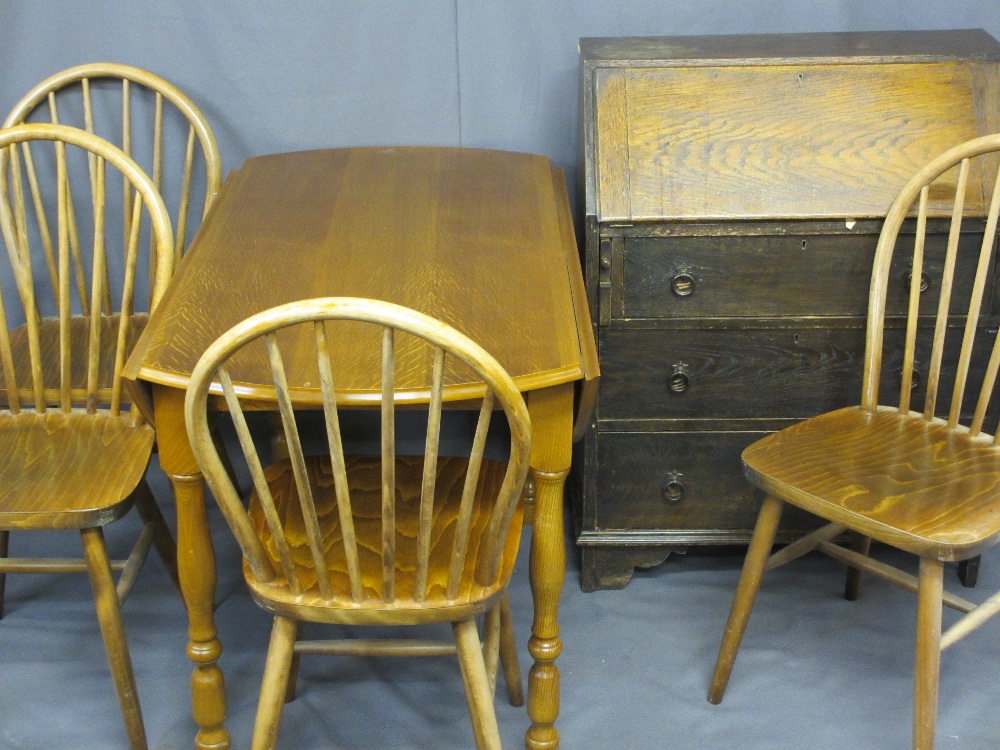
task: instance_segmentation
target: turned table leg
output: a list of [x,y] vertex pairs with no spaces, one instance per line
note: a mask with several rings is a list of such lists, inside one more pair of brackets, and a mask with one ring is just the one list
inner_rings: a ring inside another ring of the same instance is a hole
[[216,568],[205,503],[204,481],[191,451],[184,424],[183,414],[184,390],[157,386],[154,390],[154,409],[161,467],[171,482],[175,496],[178,522],[177,545],[180,582],[189,617],[189,639],[187,653],[195,668],[191,677],[192,709],[193,717],[199,728],[193,745],[200,750],[224,750],[230,747],[229,735],[223,724],[226,713],[225,691],[222,670],[216,665],[222,651],[214,619],[214,601],[216,585]]
[[560,694],[559,673],[555,662],[562,649],[558,621],[559,600],[565,578],[566,556],[564,533],[564,514],[563,491],[571,460],[573,405],[572,383],[528,393],[528,403],[533,429],[533,440],[531,464],[535,487],[535,507],[529,572],[534,608],[534,616],[529,651],[534,661],[528,680],[528,713],[532,723],[526,734],[526,747],[530,750],[554,749],[559,747],[559,736],[555,724],[559,709]]

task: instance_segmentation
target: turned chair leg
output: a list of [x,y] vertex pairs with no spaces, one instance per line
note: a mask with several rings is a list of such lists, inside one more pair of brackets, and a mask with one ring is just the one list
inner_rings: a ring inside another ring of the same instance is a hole
[[754,602],[780,520],[783,502],[775,497],[768,495],[763,502],[735,594],[730,614],[725,629],[708,697],[709,702],[716,704],[721,702]]
[[[8,557],[9,548],[9,531],[5,530],[0,530],[0,559]],[[6,580],[6,574],[0,572],[0,619],[2,619],[4,614],[5,588]]]
[[277,740],[287,688],[288,675],[299,625],[296,620],[280,616],[275,616],[268,650],[266,658],[251,746],[251,750],[273,750]]
[[132,750],[145,750],[147,744],[132,665],[125,636],[117,594],[107,553],[102,529],[98,527],[80,530],[101,631],[126,730]]
[[475,619],[471,618],[453,623],[453,628],[457,649],[477,750],[501,750],[499,731],[493,703],[493,697],[490,687]]
[[919,573],[914,687],[913,750],[933,750],[936,721],[940,664],[940,653],[943,581],[943,563],[937,560],[921,558]]
[[[849,567],[847,573],[844,596],[847,601],[854,601],[858,599],[860,592],[860,588],[863,577],[863,570],[859,568]],[[850,546],[851,549],[863,555],[868,556],[871,544],[871,538],[860,534],[854,534]]]

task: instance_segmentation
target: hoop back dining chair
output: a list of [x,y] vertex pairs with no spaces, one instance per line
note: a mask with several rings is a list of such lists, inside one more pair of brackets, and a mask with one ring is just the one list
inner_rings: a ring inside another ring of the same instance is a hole
[[[3,384],[0,420],[0,573],[89,572],[102,634],[131,746],[146,748],[145,734],[120,610],[151,547],[158,551],[176,584],[176,549],[144,476],[154,441],[154,431],[129,404],[119,377],[135,336],[135,287],[144,254],[152,257],[150,298],[154,306],[164,292],[174,262],[168,213],[153,183],[125,153],[93,134],[63,125],[28,124],[0,130],[0,218],[7,268],[0,291],[0,372]],[[84,560],[7,557],[8,530],[80,530]],[[135,503],[145,525],[127,562],[109,562],[102,527],[124,516]],[[130,223],[127,234],[108,215],[108,198],[116,181],[115,174],[128,183]],[[111,570],[122,571],[116,589]]]
[[[997,176],[1000,135],[991,135],[956,146],[917,172],[890,207],[877,244],[871,280],[861,405],[822,414],[761,439],[742,453],[746,477],[766,493],[723,637],[708,700],[721,702],[763,573],[815,549],[849,565],[848,599],[856,595],[860,571],[866,571],[917,593],[916,659],[914,689],[913,748],[930,750],[934,745],[940,653],[1000,610],[1000,593],[979,605],[943,591],[943,563],[966,560],[992,548],[1000,536],[1000,449],[992,407],[1000,358],[1000,340],[987,323],[995,325],[991,281],[996,255],[1000,186]],[[783,504],[788,502],[828,520],[828,525],[770,555]],[[914,576],[868,556],[871,539],[919,556],[919,576]],[[942,638],[942,603],[966,613]],[[891,365],[897,345],[903,353],[897,373]],[[905,250],[911,257],[902,267],[893,260]],[[846,532],[854,536],[847,546],[837,542]],[[942,237],[933,238],[934,224],[941,225]]]
[[[519,499],[529,465],[530,431],[526,405],[511,378],[488,353],[454,328],[413,310],[384,302],[353,298],[327,298],[294,302],[262,312],[236,325],[209,347],[193,372],[185,406],[189,436],[196,458],[242,550],[245,578],[257,603],[275,615],[252,744],[254,750],[274,747],[294,653],[344,653],[430,655],[458,652],[477,748],[500,748],[489,673],[481,649],[475,616],[486,613],[489,620],[504,604],[520,538],[522,515]],[[302,621],[357,625],[452,623],[455,643],[402,642],[296,641]],[[207,428],[207,405],[210,392],[225,396],[255,488],[247,510],[225,470]],[[289,456],[264,468],[244,417],[240,398],[276,400]],[[456,456],[440,455],[441,412],[457,377],[463,400],[481,399],[478,423],[468,451]],[[345,456],[339,412],[353,402],[379,407],[381,416],[380,456]],[[396,405],[429,402],[428,424],[423,455],[396,455]],[[323,410],[327,449],[320,455],[305,455],[294,409],[305,399]],[[510,428],[509,458],[497,461],[484,456],[488,426],[495,409],[503,410]]]
[[79,127],[102,137],[116,145],[137,162],[151,178],[168,208],[175,232],[174,243],[175,261],[180,259],[204,216],[212,205],[220,189],[222,174],[221,160],[216,140],[206,118],[192,100],[171,83],[146,70],[123,64],[99,62],[71,67],[47,78],[36,85],[16,103],[4,121],[4,128],[27,122],[51,122]]

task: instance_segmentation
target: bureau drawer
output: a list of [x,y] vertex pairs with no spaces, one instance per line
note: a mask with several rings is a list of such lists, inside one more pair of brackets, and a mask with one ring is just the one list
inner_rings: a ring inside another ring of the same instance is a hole
[[[692,530],[703,529],[748,531],[753,530],[762,495],[744,478],[740,456],[745,447],[768,433],[762,432],[699,432],[654,433],[602,432],[597,439],[596,528],[600,530],[674,529]],[[791,506],[786,506],[782,527],[811,528],[821,525],[811,515]]]
[[[712,317],[861,316],[867,315],[869,284],[877,236],[869,235],[627,237],[610,247],[620,249],[621,258],[612,257],[611,319]],[[905,315],[913,240],[912,235],[901,235],[891,272],[897,283],[890,284],[887,310],[889,315]],[[920,307],[931,314],[937,303],[947,238],[938,234],[928,236],[924,267],[926,287]],[[967,302],[981,237],[971,232],[963,237],[956,272],[956,300]],[[988,295],[984,310],[991,308]]]
[[[656,419],[739,419],[758,418],[799,419],[860,402],[865,331],[861,329],[786,328],[735,330],[608,329],[600,330],[600,352],[602,372],[599,401],[599,420]],[[898,403],[904,336],[902,329],[886,330],[880,403]],[[979,333],[963,411],[971,413],[995,332],[986,328]],[[922,409],[932,330],[922,331],[917,348],[912,409]],[[961,329],[950,329],[946,342],[946,358],[956,356],[961,344]],[[946,403],[954,383],[953,374],[943,370],[939,404]]]

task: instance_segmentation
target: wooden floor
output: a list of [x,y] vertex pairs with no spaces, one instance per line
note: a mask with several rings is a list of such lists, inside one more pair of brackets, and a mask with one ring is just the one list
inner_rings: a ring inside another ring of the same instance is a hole
[[[858,603],[840,599],[842,577],[839,565],[816,555],[766,576],[724,703],[713,707],[704,698],[742,557],[689,555],[639,574],[624,591],[581,593],[573,555],[563,600],[562,712],[558,723],[566,749],[798,750],[855,747],[871,750],[904,750],[909,747],[914,599],[910,595],[870,578]],[[53,747],[104,750],[126,746],[85,577],[10,576],[6,617],[0,621],[0,748]],[[302,659],[298,699],[286,708],[279,746],[298,750],[396,748],[436,750],[472,747],[458,664],[453,659],[391,660],[315,656]],[[184,611],[158,561],[152,557],[124,611],[151,750],[190,747],[194,729],[190,718]],[[993,750],[1000,746],[1000,684],[992,676],[1000,659],[1000,623],[998,619],[943,655],[937,750]],[[270,621],[247,596],[237,570],[235,551],[214,508],[221,564],[218,611],[234,748],[248,747]],[[526,545],[510,591],[519,641],[526,643],[530,621]],[[497,698],[498,722],[507,749],[522,748],[527,715]],[[979,588],[962,594],[977,601],[1000,588],[1000,554],[985,558]],[[30,535],[12,536],[12,553],[24,549]],[[166,494],[156,467],[150,471],[158,497]],[[120,523],[109,533],[112,548],[127,529]],[[55,539],[30,537],[37,546],[51,547]],[[945,581],[958,586],[953,567]],[[530,666],[522,645],[522,670]]]

